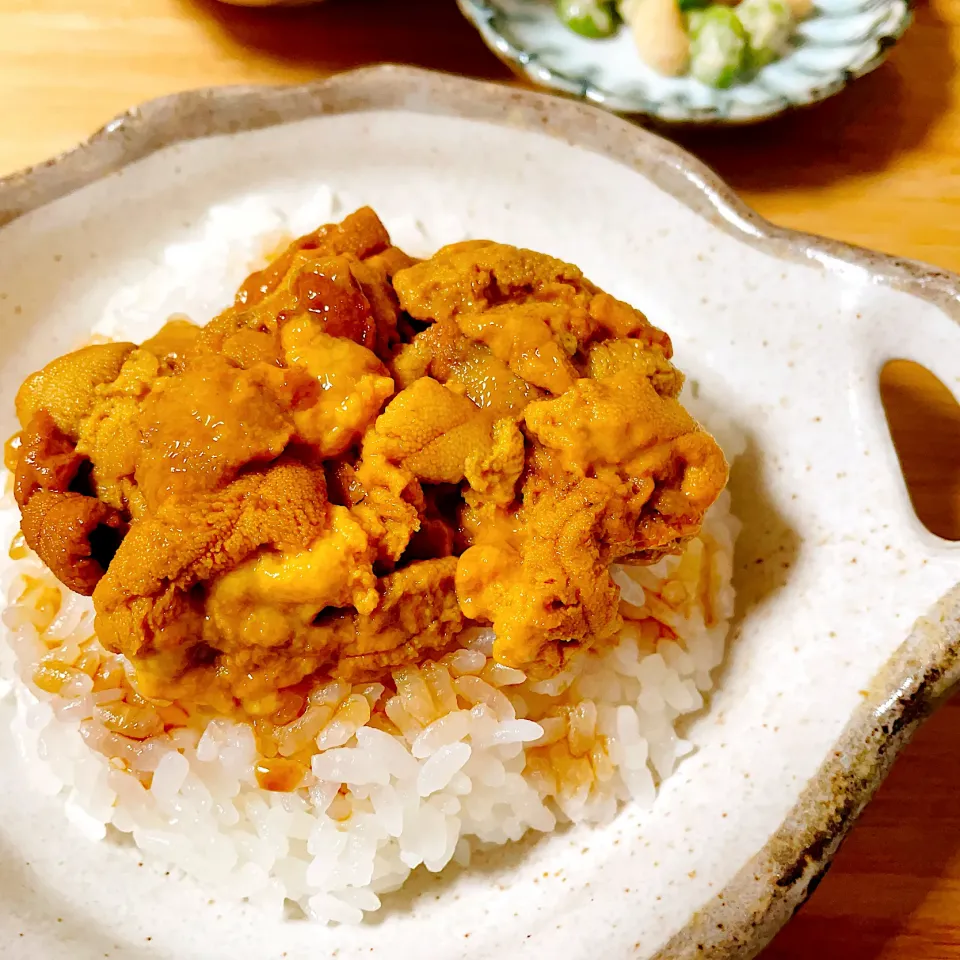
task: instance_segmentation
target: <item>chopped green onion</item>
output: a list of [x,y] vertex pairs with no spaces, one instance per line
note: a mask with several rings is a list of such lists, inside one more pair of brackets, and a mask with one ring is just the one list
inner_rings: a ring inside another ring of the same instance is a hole
[[750,48],[750,65],[755,68],[762,67],[784,54],[788,48],[790,39],[795,27],[795,18],[789,5],[783,0],[743,0],[736,8],[736,13],[747,35]]
[[697,79],[706,84],[717,87],[726,87],[731,85],[743,71],[748,61],[748,41],[746,32],[733,9],[720,5],[715,5],[703,10],[694,10],[687,17],[690,40],[690,72]]
[[556,10],[561,21],[571,30],[587,38],[596,39],[607,37],[616,32],[619,22],[612,0],[556,0]]

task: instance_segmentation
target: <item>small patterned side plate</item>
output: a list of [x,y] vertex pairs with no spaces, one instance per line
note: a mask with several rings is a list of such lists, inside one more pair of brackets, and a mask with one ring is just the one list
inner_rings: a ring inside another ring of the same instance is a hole
[[551,0],[457,0],[462,11],[477,28],[488,45],[503,60],[537,84],[583,98],[617,112],[643,114],[670,123],[746,123],[766,119],[793,107],[816,103],[840,91],[850,81],[875,69],[912,20],[907,0],[815,0],[815,12],[799,26],[792,50],[784,57],[760,70],[755,76],[726,90],[714,89],[690,77],[664,78],[641,62],[627,29],[606,40],[589,40],[572,33],[557,19]]

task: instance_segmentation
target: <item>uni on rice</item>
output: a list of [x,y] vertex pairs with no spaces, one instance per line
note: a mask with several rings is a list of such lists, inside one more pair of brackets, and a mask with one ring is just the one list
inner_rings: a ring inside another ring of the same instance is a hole
[[144,344],[101,343],[53,361],[25,382],[16,401],[23,430],[6,451],[13,477],[3,515],[13,539],[4,618],[14,659],[15,731],[25,755],[39,760],[40,788],[66,794],[66,815],[94,838],[125,831],[149,857],[180,868],[217,893],[279,906],[291,900],[317,921],[356,922],[421,864],[435,872],[484,844],[502,844],[565,820],[605,823],[623,800],[651,804],[658,785],[691,748],[676,729],[679,718],[700,709],[720,659],[731,609],[732,520],[721,447],[677,401],[683,378],[672,364],[670,339],[637,311],[595,288],[576,268],[544,255],[486,241],[452,244],[420,263],[396,249],[371,210],[299,239],[241,287],[235,304],[203,328],[177,319]]

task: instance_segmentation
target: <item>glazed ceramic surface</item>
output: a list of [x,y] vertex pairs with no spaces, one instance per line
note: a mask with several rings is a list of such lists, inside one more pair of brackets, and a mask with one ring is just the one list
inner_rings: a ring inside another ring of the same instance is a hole
[[762,68],[752,77],[727,89],[712,88],[688,76],[676,78],[662,77],[643,63],[626,28],[607,40],[588,40],[570,31],[558,20],[552,3],[541,0],[458,0],[461,10],[474,23],[487,43],[500,57],[539,85],[584,98],[619,112],[644,114],[668,122],[705,123],[744,123],[768,118],[789,108],[814,103],[837,93],[850,81],[876,68],[911,21],[907,0],[816,0],[814,13],[798,26],[792,48],[783,58]]
[[371,203],[393,224],[419,220],[437,241],[468,235],[527,245],[576,262],[597,283],[640,307],[673,335],[678,362],[696,389],[747,433],[749,450],[732,472],[733,507],[745,524],[737,555],[738,614],[716,695],[689,732],[698,749],[667,782],[650,811],[627,806],[608,828],[573,829],[506,849],[467,872],[451,871],[387,898],[379,920],[349,929],[267,918],[246,906],[210,901],[196,885],[140,866],[134,850],[117,842],[89,843],[66,822],[60,799],[34,795],[9,738],[0,738],[0,937],[6,958],[83,959],[269,960],[304,956],[453,958],[750,955],[760,948],[802,899],[915,724],[956,680],[958,552],[927,533],[913,516],[882,414],[876,376],[885,359],[901,355],[923,362],[954,388],[960,377],[957,277],[772,228],[741,205],[707,170],[679,149],[621,120],[575,102],[399,68],[375,68],[301,88],[239,89],[186,94],[143,106],[61,159],[0,183],[0,326],[3,337],[0,427],[13,432],[12,394],[25,374],[81,341],[92,327],[124,317],[155,327],[176,310],[202,320],[227,301],[250,263],[232,259],[223,223],[241,240],[270,228],[299,227],[329,188],[348,203]]

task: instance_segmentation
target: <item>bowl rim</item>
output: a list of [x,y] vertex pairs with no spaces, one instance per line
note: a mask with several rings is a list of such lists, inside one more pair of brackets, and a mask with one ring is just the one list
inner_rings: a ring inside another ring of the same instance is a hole
[[[406,66],[380,65],[345,72],[303,85],[218,87],[178,93],[152,100],[117,117],[80,144],[48,160],[0,179],[0,229],[26,214],[170,145],[213,135],[237,133],[324,115],[394,109],[480,120],[541,133],[606,156],[642,174],[689,209],[741,241],[789,262],[803,262],[840,275],[856,267],[873,281],[905,292],[938,307],[960,327],[960,276],[928,265],[773,225],[749,208],[714,172],[682,148],[609,112],[573,99]],[[655,954],[656,960],[755,956],[815,889],[843,838],[916,728],[960,683],[960,583],[914,624],[908,636],[876,675],[840,737],[787,816],[763,847]]]
[[886,0],[899,3],[902,11],[887,31],[872,38],[871,53],[850,66],[840,69],[801,99],[791,99],[784,94],[769,108],[734,117],[726,115],[718,107],[691,107],[680,98],[671,99],[669,104],[679,106],[682,112],[675,114],[664,110],[663,103],[647,98],[622,97],[605,89],[586,77],[569,73],[544,64],[535,53],[516,44],[496,22],[502,17],[509,17],[491,0],[456,0],[461,13],[477,30],[490,50],[516,74],[539,86],[561,94],[583,99],[617,113],[637,117],[646,116],[651,122],[668,127],[701,126],[746,126],[762,122],[785,113],[821,102],[841,92],[852,81],[873,71],[882,64],[913,21],[912,0]]

